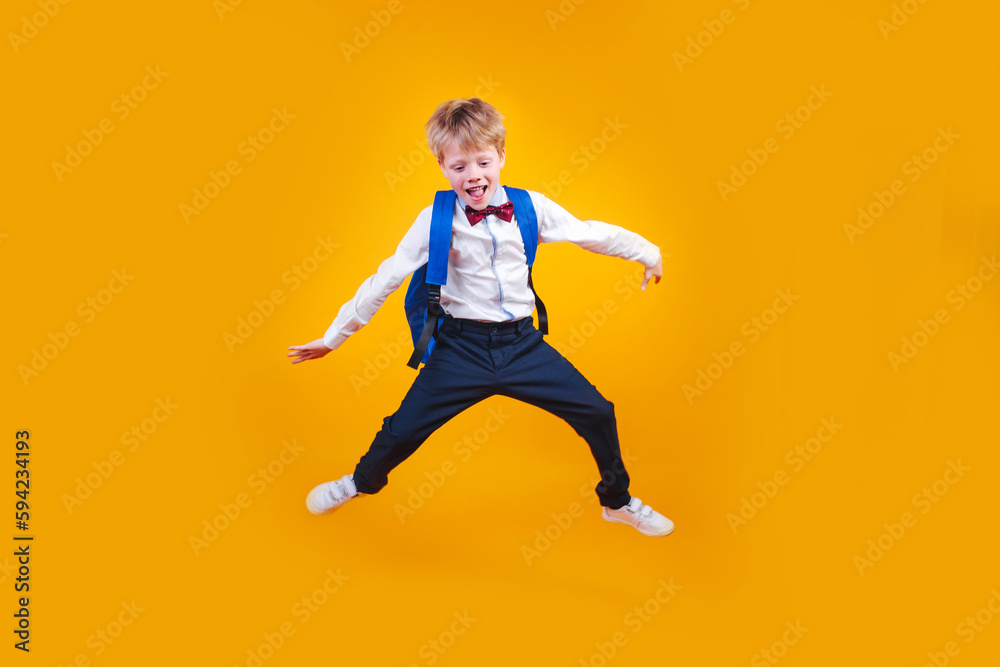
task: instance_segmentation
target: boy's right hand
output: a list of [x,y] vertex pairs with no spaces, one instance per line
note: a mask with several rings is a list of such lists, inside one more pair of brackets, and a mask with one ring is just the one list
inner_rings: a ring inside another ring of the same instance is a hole
[[287,349],[292,350],[287,356],[296,358],[292,360],[292,363],[298,363],[302,361],[321,358],[333,350],[326,346],[322,338],[313,341],[304,345],[291,346]]
[[651,279],[655,278],[655,283],[659,283],[661,279],[663,267],[662,258],[658,260],[656,265],[652,267],[644,267],[644,278],[641,285],[641,290],[645,290],[647,285]]

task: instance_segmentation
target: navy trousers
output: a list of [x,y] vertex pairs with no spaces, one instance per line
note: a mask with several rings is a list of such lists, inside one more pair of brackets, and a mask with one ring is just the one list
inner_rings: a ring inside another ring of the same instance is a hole
[[445,314],[437,336],[436,347],[394,414],[385,418],[381,429],[355,469],[354,482],[360,493],[375,494],[388,483],[387,474],[412,454],[433,432],[465,409],[493,395],[503,395],[537,406],[565,420],[588,444],[602,477],[595,489],[601,505],[616,508],[629,502],[629,479],[620,452],[614,406],[567,360],[545,341],[529,317],[513,322],[496,323],[452,318]]

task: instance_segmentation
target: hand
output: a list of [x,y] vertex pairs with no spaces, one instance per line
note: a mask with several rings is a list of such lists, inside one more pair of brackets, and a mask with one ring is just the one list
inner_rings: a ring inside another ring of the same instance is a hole
[[296,358],[292,360],[293,364],[308,360],[321,358],[333,350],[327,347],[322,338],[303,345],[295,346],[290,346],[288,349],[294,352],[289,352],[287,356]]
[[646,267],[645,269],[643,281],[641,285],[641,290],[645,290],[647,284],[655,275],[655,283],[659,283],[662,276],[662,259],[658,259],[656,265],[652,267]]

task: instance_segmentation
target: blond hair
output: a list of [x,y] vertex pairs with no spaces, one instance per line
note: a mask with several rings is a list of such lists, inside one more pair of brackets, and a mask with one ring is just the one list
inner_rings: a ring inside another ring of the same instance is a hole
[[502,122],[504,118],[494,106],[474,96],[470,99],[456,99],[445,102],[438,106],[426,125],[426,135],[429,148],[439,161],[443,159],[444,149],[456,139],[461,150],[481,150],[492,146],[496,147],[498,153],[502,153],[504,149],[506,132]]

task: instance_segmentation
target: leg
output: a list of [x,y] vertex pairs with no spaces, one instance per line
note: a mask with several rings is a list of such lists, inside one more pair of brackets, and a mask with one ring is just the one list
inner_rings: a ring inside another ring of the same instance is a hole
[[595,489],[602,506],[616,508],[628,503],[631,497],[628,491],[630,480],[621,458],[614,407],[569,361],[542,339],[542,333],[529,326],[511,346],[506,362],[499,374],[500,384],[497,393],[513,397],[546,410],[568,422],[588,443],[601,475],[601,481]]
[[466,341],[458,339],[451,330],[443,327],[438,336],[435,349],[428,362],[421,370],[395,413],[384,419],[382,428],[375,437],[368,451],[357,464],[354,474],[354,482],[359,492],[367,494],[376,493],[388,483],[388,473],[411,455],[433,432],[462,411],[493,394],[496,382],[492,372],[487,373],[481,366],[482,354]]

